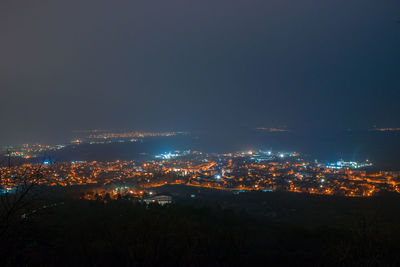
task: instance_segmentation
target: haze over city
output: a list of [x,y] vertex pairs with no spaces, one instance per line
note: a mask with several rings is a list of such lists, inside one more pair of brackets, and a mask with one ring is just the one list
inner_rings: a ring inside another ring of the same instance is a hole
[[0,120],[3,126],[0,135],[1,144],[56,141],[69,135],[72,130],[104,128],[113,129],[204,131],[265,127],[285,127],[297,131],[364,129],[374,127],[400,127],[399,110],[400,29],[399,22],[399,2],[395,0],[380,2],[369,0],[323,2],[315,0],[297,1],[169,1],[160,3],[137,1],[42,1],[28,2],[2,1],[0,11],[2,40],[0,44],[1,100]]

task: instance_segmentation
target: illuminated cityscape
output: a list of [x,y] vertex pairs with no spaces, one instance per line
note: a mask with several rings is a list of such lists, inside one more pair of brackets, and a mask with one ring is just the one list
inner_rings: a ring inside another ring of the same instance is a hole
[[5,151],[1,151],[4,156],[16,157],[20,157],[26,159],[36,158],[46,152],[55,151],[60,150],[66,147],[66,145],[56,145],[52,146],[50,145],[32,144],[34,145],[26,144],[22,144],[24,145],[16,146],[8,146],[3,149]]
[[250,267],[254,266],[315,267],[373,267],[400,266],[400,0],[304,1],[258,0],[147,1],[139,0],[72,0],[62,1],[2,0],[0,9],[0,267]]
[[[194,151],[174,151],[154,156],[153,160],[137,161],[112,161],[102,162],[92,161],[54,162],[46,161],[40,163],[1,168],[0,173],[3,189],[16,187],[13,177],[20,177],[26,175],[34,177],[36,172],[40,168],[40,175],[37,179],[38,184],[50,186],[67,186],[92,185],[95,192],[110,193],[114,195],[122,193],[117,188],[124,188],[123,193],[137,195],[143,194],[149,190],[167,184],[181,184],[194,187],[202,187],[235,192],[256,191],[285,191],[310,194],[333,195],[352,197],[368,197],[373,196],[382,191],[395,192],[400,193],[400,172],[371,171],[367,168],[373,165],[369,162],[360,163],[339,161],[334,164],[324,164],[314,161],[304,160],[301,154],[293,152],[249,151],[241,153],[219,154],[211,154]],[[91,194],[90,188],[87,196]]]

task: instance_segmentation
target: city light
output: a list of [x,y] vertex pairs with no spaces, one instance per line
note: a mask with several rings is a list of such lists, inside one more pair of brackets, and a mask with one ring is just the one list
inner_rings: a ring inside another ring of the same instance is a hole
[[[283,191],[300,192],[312,194],[339,194],[354,197],[369,197],[382,190],[399,192],[400,173],[394,172],[375,172],[367,173],[362,169],[372,165],[369,160],[364,163],[339,161],[333,164],[322,165],[316,161],[303,160],[302,155],[291,153],[292,157],[286,161],[279,160],[286,154],[281,152],[268,156],[263,152],[219,154],[210,154],[198,152],[181,151],[158,154],[154,160],[142,161],[107,161],[103,162],[91,161],[83,161],[61,162],[50,166],[50,160],[43,161],[42,175],[43,179],[39,180],[39,184],[51,186],[94,185],[107,188],[109,184],[119,185],[111,189],[112,196],[128,193],[132,195],[150,195],[154,193],[153,188],[167,184],[183,184],[188,186],[209,188],[232,191],[240,190],[245,191]],[[14,177],[18,177],[25,174],[35,174],[40,164],[29,163],[17,166],[0,168],[0,174],[3,188],[15,188],[18,184]]]

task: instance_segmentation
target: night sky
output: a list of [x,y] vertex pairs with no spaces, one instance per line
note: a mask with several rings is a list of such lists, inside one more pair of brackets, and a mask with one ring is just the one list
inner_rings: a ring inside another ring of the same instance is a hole
[[140,130],[183,130],[187,131],[266,127],[286,127],[293,131],[312,131],[318,129],[367,129],[375,125],[379,127],[400,127],[400,0],[342,0],[328,1],[314,0],[290,1],[280,0],[122,1],[89,0],[47,1],[28,1],[2,0],[0,5],[0,119],[1,123],[0,144],[45,139],[63,135],[77,129],[106,128],[126,128]]

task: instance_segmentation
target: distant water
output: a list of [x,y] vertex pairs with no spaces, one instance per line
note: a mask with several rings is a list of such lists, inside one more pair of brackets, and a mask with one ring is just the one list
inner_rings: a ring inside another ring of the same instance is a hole
[[293,151],[300,152],[316,159],[323,161],[335,161],[342,159],[349,161],[363,161],[367,159],[375,163],[376,167],[387,169],[400,169],[400,132],[353,132],[329,132],[299,133],[286,132],[274,133],[257,132],[249,133],[244,133],[240,135],[224,135],[216,137],[206,136],[199,139],[200,146],[210,151],[218,147],[221,151],[235,150],[254,150]]
[[363,161],[367,159],[375,163],[376,167],[384,169],[400,169],[400,132],[323,132],[306,134],[287,132],[274,133],[253,131],[242,133],[231,133],[193,134],[189,136],[180,136],[145,138],[143,143],[122,143],[99,145],[89,145],[71,146],[60,152],[48,155],[57,160],[124,160],[150,157],[155,154],[177,150],[184,150],[188,149],[209,152],[221,153],[254,150],[267,150],[288,152],[293,151],[300,152],[318,160],[335,162],[340,159],[356,161]]

